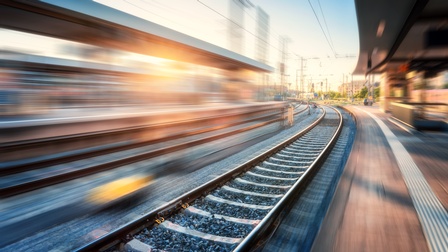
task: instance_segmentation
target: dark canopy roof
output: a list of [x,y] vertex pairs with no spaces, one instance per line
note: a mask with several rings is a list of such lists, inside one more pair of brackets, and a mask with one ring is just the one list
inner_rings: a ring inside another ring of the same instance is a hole
[[353,74],[360,74],[377,73],[392,69],[424,71],[428,73],[436,73],[448,69],[448,0],[377,0],[373,1],[355,0],[360,42],[360,52],[357,65]]
[[156,24],[100,4],[90,0],[53,0],[31,1],[4,0],[0,9],[0,27],[12,29],[74,41],[105,47],[109,47],[148,55],[231,70],[236,69],[247,69],[255,71],[268,72],[273,71],[273,68],[265,64],[228,50]]

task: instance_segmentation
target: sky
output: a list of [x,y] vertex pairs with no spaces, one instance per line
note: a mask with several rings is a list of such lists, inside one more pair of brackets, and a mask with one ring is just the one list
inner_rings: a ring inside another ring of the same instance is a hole
[[[349,76],[354,69],[356,64],[359,50],[359,42],[354,0],[249,0],[251,4],[241,10],[242,15],[241,30],[242,34],[240,54],[250,58],[256,58],[255,42],[258,37],[256,31],[257,7],[263,9],[269,16],[269,24],[268,55],[267,64],[277,69],[282,59],[280,37],[287,38],[285,53],[286,75],[286,82],[293,83],[300,79],[302,66],[304,82],[328,81],[331,89],[337,90],[337,86],[342,83],[343,76]],[[232,49],[228,34],[228,28],[232,18],[230,3],[236,0],[95,0],[95,1],[191,36],[230,50]],[[0,48],[21,47],[32,53],[42,54],[52,56],[49,52],[53,51],[57,53],[58,42],[50,43],[46,40],[37,36],[27,40],[25,35],[18,32],[0,30],[3,39],[0,43]],[[35,43],[41,38],[43,43]],[[37,45],[46,48],[36,48]]]
[[268,0],[253,0],[254,3],[260,6],[270,14],[271,18],[272,31],[277,34],[284,34],[291,39],[289,46],[290,52],[305,58],[309,58],[305,74],[308,80],[311,78],[316,79],[325,78],[334,83],[334,87],[342,82],[343,75],[346,76],[352,73],[356,65],[359,51],[359,43],[357,23],[354,2],[353,0],[340,0],[336,1],[332,0],[280,0],[276,1]]
[[[273,32],[279,34],[284,34],[291,38],[291,50],[300,55],[308,57],[318,57],[333,56],[333,52],[327,42],[326,36],[334,47],[336,53],[343,55],[349,54],[354,55],[358,53],[358,35],[355,10],[353,0],[340,0],[336,1],[332,0],[297,0],[281,0],[277,1],[267,0],[253,0],[253,3],[259,5],[269,13],[271,17],[272,27]],[[326,34],[325,36],[314,13],[315,12]]]
[[[269,16],[270,23],[269,32],[270,36],[268,53],[269,57],[268,64],[278,69],[281,58],[281,46],[279,37],[287,37],[286,54],[287,81],[294,83],[300,74],[301,64],[303,59],[305,82],[327,80],[334,91],[342,82],[343,77],[351,74],[356,65],[359,49],[359,42],[354,0],[249,0],[252,5],[248,4],[243,10],[242,39],[242,49],[239,53],[251,58],[255,58],[256,22],[256,7],[263,9]],[[95,0],[98,2],[197,38],[227,49],[231,49],[228,37],[228,24],[231,17],[229,2],[234,0]]]

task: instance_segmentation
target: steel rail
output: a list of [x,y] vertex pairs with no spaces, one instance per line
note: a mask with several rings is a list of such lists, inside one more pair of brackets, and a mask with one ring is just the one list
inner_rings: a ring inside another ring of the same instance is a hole
[[[248,119],[241,121],[224,124],[206,128],[201,128],[175,134],[166,137],[133,143],[122,146],[115,146],[102,149],[90,150],[87,153],[83,152],[65,156],[55,156],[40,160],[27,162],[13,162],[9,166],[7,162],[0,162],[0,176],[8,175],[55,165],[93,157],[108,154],[115,152],[122,151],[143,146],[200,134],[216,131],[221,129],[259,120],[265,120],[271,118],[273,114],[268,114],[253,118]],[[123,135],[161,128],[174,127],[183,127],[187,128],[193,125],[200,125],[211,120],[216,120],[235,117],[236,116],[243,116],[252,115],[273,110],[272,108],[264,108],[259,110],[242,113],[235,113],[211,117],[201,118],[197,120],[193,120],[183,121],[138,127],[128,128],[120,130],[105,131],[79,135],[75,135],[46,139],[37,140],[13,143],[0,144],[0,150],[4,153],[13,149],[20,149],[37,147],[42,148],[47,145],[52,145],[60,143],[69,143],[75,141],[81,141],[94,138],[111,137],[118,135]],[[282,114],[277,111],[274,114]]]
[[177,198],[172,200],[158,208],[139,218],[123,226],[112,231],[96,240],[93,241],[75,250],[77,251],[95,251],[107,249],[117,244],[122,241],[127,241],[131,240],[133,235],[145,228],[153,225],[159,220],[175,213],[185,206],[185,205],[190,203],[220,186],[263,161],[293,142],[311,130],[323,120],[326,114],[324,109],[324,113],[314,122],[303,130],[295,134],[283,142],[276,145],[272,148],[254,157],[246,162],[200,186],[184,194]]
[[288,209],[292,202],[299,197],[300,193],[308,184],[320,168],[322,163],[323,163],[330,153],[338,138],[342,130],[343,124],[343,118],[340,112],[333,108],[339,116],[339,124],[334,135],[324,149],[304,173],[294,184],[285,195],[247,236],[243,240],[233,251],[251,251],[260,245],[261,239],[270,235],[275,228],[279,223],[279,221]]
[[263,122],[248,126],[228,132],[222,133],[215,135],[167,147],[163,147],[158,149],[141,153],[101,164],[65,172],[60,174],[56,174],[52,176],[48,176],[40,179],[0,188],[0,197],[8,197],[38,189],[44,187],[75,179],[82,177],[109,170],[126,165],[163,155],[182,150],[227,137],[231,136],[265,126],[277,122],[283,121],[283,118],[276,118]]

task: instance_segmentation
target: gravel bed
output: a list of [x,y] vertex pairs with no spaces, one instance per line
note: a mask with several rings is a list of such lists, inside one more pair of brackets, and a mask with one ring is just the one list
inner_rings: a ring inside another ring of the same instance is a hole
[[[313,135],[313,138],[301,138],[297,141],[292,144],[312,144],[314,145],[325,144],[325,141],[322,141],[323,138],[321,137],[326,137],[326,135],[323,134],[318,136],[318,138],[320,139],[315,139],[317,136]],[[314,133],[309,133],[312,134]]]
[[[287,157],[285,157],[277,154],[288,155],[288,157],[287,158],[292,160],[295,161],[301,161],[306,162],[313,161],[317,155],[317,153],[314,157],[310,156],[302,156],[298,155],[298,156],[289,155],[286,153],[279,153],[272,156],[272,157],[280,159],[285,158]],[[268,159],[269,162],[272,162],[271,159]]]
[[[295,178],[297,179],[302,175],[298,174],[292,174],[282,173],[267,171],[259,169],[256,169],[252,171],[254,173],[266,176],[280,177],[287,178]],[[294,171],[292,172],[298,172],[298,170]]]
[[[320,137],[320,135],[314,135],[313,129],[303,136],[297,141],[295,142],[305,142],[309,143],[314,142],[320,142],[322,141]],[[318,126],[315,127],[319,127],[319,124]]]
[[241,203],[257,205],[266,206],[274,206],[279,200],[279,198],[275,198],[258,196],[250,195],[239,193],[232,192],[224,190],[216,190],[211,194],[213,195],[220,198],[237,202]]
[[[148,209],[153,209],[210,180],[210,176],[211,178],[228,171],[230,167],[234,167],[244,162],[265,151],[273,145],[277,144],[287,139],[293,134],[303,129],[316,120],[316,118],[323,113],[319,110],[308,115],[308,113],[302,113],[294,117],[295,124],[291,127],[286,128],[280,131],[272,137],[265,140],[235,154],[227,157],[222,160],[204,167],[202,169],[180,176],[172,175],[158,179],[151,187],[150,191],[144,201],[129,208],[111,209],[107,211],[96,212],[95,214],[87,214],[83,217],[77,218],[62,224],[54,226],[44,231],[37,233],[1,249],[0,250],[5,252],[14,251],[48,251],[48,247],[56,251],[73,251],[78,247],[85,243],[87,234],[93,230],[102,229],[109,231],[119,227],[147,213]],[[79,189],[79,193],[64,189],[53,193],[58,198],[78,197],[80,199],[79,194],[82,194],[83,190]],[[74,188],[79,188],[80,179],[69,183]],[[214,248],[215,244],[209,244],[210,251],[221,251]],[[81,200],[70,200],[80,205],[84,204]],[[154,161],[143,161],[140,163],[151,163]],[[260,212],[260,210],[255,210],[249,209],[249,211],[256,212]],[[46,198],[52,198],[52,193],[50,196],[46,195]],[[166,249],[170,252],[177,249]],[[196,249],[206,251],[208,249]]]
[[267,161],[276,164],[290,166],[301,166],[308,165],[312,163],[311,160],[306,161],[302,162],[300,162],[293,160],[289,160],[284,157],[281,160],[277,159],[273,159],[271,158]]
[[293,167],[287,167],[279,165],[271,164],[264,162],[263,163],[259,165],[261,167],[274,170],[291,169],[288,171],[302,171],[306,169],[310,165],[300,165],[294,164],[288,165]]
[[[327,136],[332,135],[327,132],[322,132],[322,134],[314,135],[314,132],[311,131],[307,133],[307,135],[300,139],[302,140],[299,141],[304,141],[310,143],[322,143],[326,142],[322,140],[322,136],[323,137]],[[315,126],[318,127],[323,128],[319,125]],[[313,128],[312,130],[314,130]]]
[[239,183],[235,181],[233,181],[226,184],[230,187],[242,190],[250,191],[259,193],[272,194],[285,194],[287,191],[287,189],[277,188],[270,188],[257,185],[247,184],[243,183]]
[[315,146],[311,144],[305,144],[307,145],[299,146],[294,146],[290,145],[286,148],[292,151],[298,152],[299,153],[305,150],[310,150],[314,151],[323,149],[324,146],[320,145],[321,146]]
[[256,176],[246,175],[246,174],[241,177],[242,179],[257,183],[267,184],[272,185],[292,185],[296,182],[295,181],[289,180],[281,180],[268,178],[264,178]]
[[327,137],[323,135],[319,135],[320,141],[308,141],[300,139],[301,140],[292,143],[291,145],[294,146],[300,147],[317,146],[325,146],[327,143],[327,141],[324,141],[328,138]]
[[221,215],[239,218],[255,220],[261,220],[270,210],[255,209],[236,206],[231,206],[227,204],[205,200],[204,198],[200,198],[202,199],[195,200],[192,205],[195,207],[208,212]]
[[184,227],[206,233],[220,236],[236,238],[242,238],[248,235],[253,228],[253,226],[227,221],[222,218],[213,218],[197,215],[191,214],[187,215],[183,213],[179,213],[171,218],[169,218],[169,221]]
[[330,204],[344,166],[351,149],[351,145],[356,131],[356,126],[347,113],[342,110],[341,111],[345,118],[344,127],[338,140],[332,152],[303,194],[313,198],[312,194],[325,195],[325,199],[320,202],[316,201],[313,203],[304,203],[302,198],[296,202],[288,215],[282,222],[277,229],[276,233],[266,242],[265,247],[259,251],[310,251],[315,240],[315,236],[320,228],[323,219]]
[[304,154],[310,155],[314,155],[318,153],[320,149],[299,149],[301,150],[293,149],[289,148],[291,147],[287,147],[280,152],[281,153],[287,153],[289,155],[295,155],[300,156]]
[[[334,127],[338,126],[337,125],[336,123],[331,125],[325,126],[323,126],[322,122],[314,128],[309,132],[308,131],[307,136],[310,136],[310,138],[303,138],[304,140],[309,139],[310,139],[310,142],[314,142],[319,141],[324,137],[328,137],[332,136],[336,129]],[[316,132],[319,134],[314,135],[314,132]],[[337,119],[335,122],[336,122],[339,120]]]
[[232,251],[238,244],[222,244],[202,239],[176,232],[160,227],[156,227],[149,230],[146,229],[142,232],[136,235],[135,234],[135,238],[153,247],[152,252],[181,251],[194,251],[217,252]]
[[269,165],[260,164],[259,166],[263,168],[265,168],[279,171],[290,172],[299,172],[306,171],[307,168],[301,168],[281,167],[282,166],[269,167]]

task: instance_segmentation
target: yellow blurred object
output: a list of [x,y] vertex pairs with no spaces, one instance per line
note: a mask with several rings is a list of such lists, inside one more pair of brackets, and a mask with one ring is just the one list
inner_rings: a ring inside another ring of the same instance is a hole
[[108,183],[94,189],[90,193],[88,197],[88,202],[96,204],[106,204],[111,202],[122,198],[138,191],[150,185],[153,181],[153,176],[132,176],[130,177],[122,178]]

